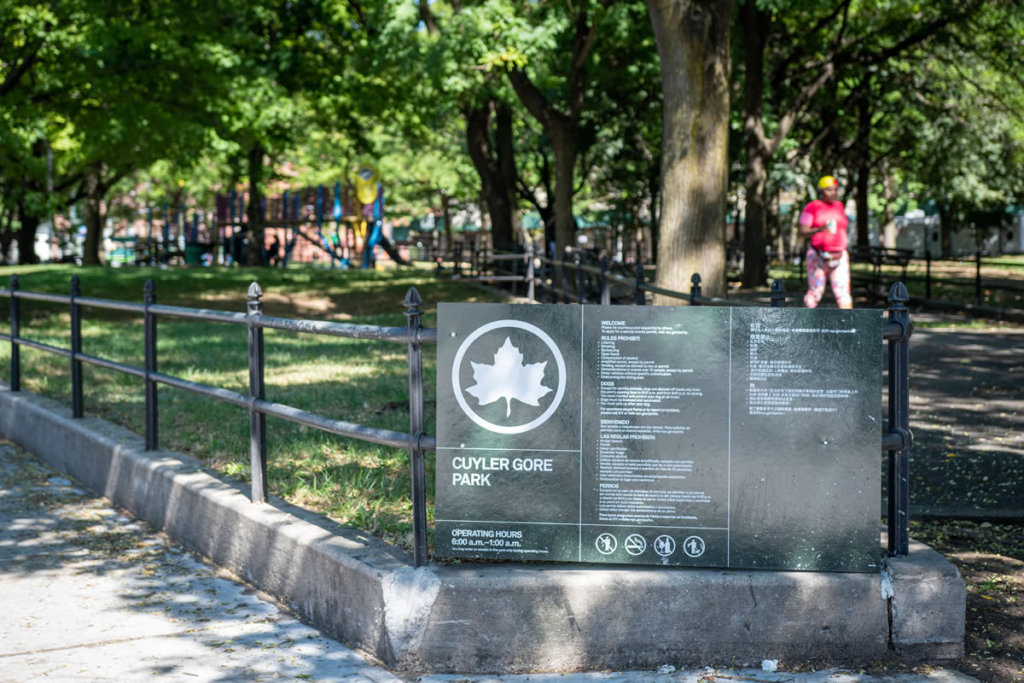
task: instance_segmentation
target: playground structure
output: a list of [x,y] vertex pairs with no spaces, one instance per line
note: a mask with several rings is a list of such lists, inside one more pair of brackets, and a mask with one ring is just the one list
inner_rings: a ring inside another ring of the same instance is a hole
[[[262,265],[284,267],[290,264],[325,264],[332,268],[374,268],[379,260],[389,260],[400,265],[408,265],[411,260],[426,260],[441,247],[437,233],[396,228],[384,218],[384,188],[374,177],[369,189],[335,183],[333,190],[322,185],[284,193],[277,197],[261,198],[259,206],[263,228]],[[108,260],[115,265],[155,265],[164,264],[194,266],[244,264],[251,234],[247,209],[249,193],[233,191],[215,196],[215,210],[211,212],[164,206],[161,210],[143,209],[144,224],[136,223],[130,235],[108,239]]]

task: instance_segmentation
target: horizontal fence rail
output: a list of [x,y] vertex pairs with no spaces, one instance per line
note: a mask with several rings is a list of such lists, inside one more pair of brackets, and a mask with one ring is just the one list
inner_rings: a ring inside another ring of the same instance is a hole
[[[700,276],[695,274],[691,283],[691,291],[687,293],[657,286],[648,280],[642,263],[638,263],[629,277],[612,271],[613,265],[605,256],[595,265],[586,263],[579,254],[570,260],[566,254],[561,260],[542,255],[531,243],[522,253],[495,253],[488,255],[474,251],[472,259],[464,269],[461,249],[455,249],[452,256],[452,275],[457,278],[483,282],[525,283],[528,299],[532,302],[538,301],[537,290],[542,289],[547,292],[546,303],[599,303],[605,305],[612,303],[611,288],[615,284],[629,291],[628,301],[640,305],[648,304],[646,293],[657,294],[694,305],[735,306],[754,306],[759,304],[703,296]],[[520,274],[510,273],[504,263],[522,267]],[[484,274],[484,267],[494,272],[503,274]],[[588,291],[592,291],[593,296],[588,296]],[[614,267],[623,268],[620,263]]]
[[[387,327],[267,316],[263,313],[262,290],[256,282],[249,286],[245,313],[158,305],[154,283],[147,279],[141,303],[82,297],[78,276],[72,276],[69,295],[22,291],[17,274],[11,276],[8,289],[0,289],[0,296],[9,297],[10,334],[0,333],[0,339],[11,343],[10,387],[13,392],[21,389],[20,347],[28,347],[71,360],[72,416],[79,419],[84,415],[82,363],[138,377],[145,382],[145,449],[158,449],[158,386],[162,384],[246,409],[250,417],[251,500],[258,503],[268,500],[266,415],[275,417],[341,436],[409,451],[412,483],[414,561],[417,567],[427,564],[426,481],[425,452],[436,449],[436,437],[425,433],[422,358],[422,344],[437,344],[437,330],[422,327],[422,299],[415,287],[408,290],[404,303],[407,327]],[[406,344],[408,353],[410,430],[407,434],[330,418],[265,398],[263,329],[355,339]],[[890,555],[907,555],[909,547],[909,456],[912,439],[909,427],[909,345],[910,327],[906,288],[900,281],[890,289],[888,320],[883,326],[883,340],[889,344],[889,400],[888,431],[882,435],[881,449],[888,453],[888,548]],[[248,329],[249,392],[245,394],[159,372],[157,353],[157,319],[161,317],[239,325]],[[580,263],[560,262],[530,254],[502,255],[503,260],[525,262],[525,277],[514,276],[527,284],[531,300],[537,285],[548,286],[533,272],[536,265],[551,269],[552,281],[555,266],[562,268],[562,295],[567,295],[568,267],[575,267],[582,296],[573,297],[582,303],[586,300],[582,277],[587,275],[599,277],[601,301],[607,303],[610,282],[633,286],[636,304],[646,303],[644,292],[654,292],[687,301],[691,305],[757,305],[702,296],[700,275],[694,274],[689,295],[662,289],[643,281],[643,265],[637,265],[637,278],[628,278],[608,272],[606,261],[599,268]],[[83,307],[135,313],[144,317],[144,367],[137,367],[82,352],[81,321]],[[38,301],[68,305],[71,313],[70,348],[63,348],[21,337],[21,301]],[[780,279],[772,284],[770,307],[785,307],[785,289]]]
[[[158,305],[153,280],[146,280],[142,303],[85,297],[81,296],[78,276],[72,277],[69,295],[22,291],[17,274],[13,276],[8,289],[0,289],[0,295],[10,298],[10,334],[0,333],[0,340],[11,342],[11,391],[21,390],[20,347],[30,348],[69,359],[72,365],[72,414],[75,419],[84,416],[82,365],[90,365],[137,377],[145,381],[145,442],[147,451],[159,449],[158,384],[173,387],[248,410],[250,415],[251,500],[265,503],[268,497],[265,417],[269,415],[340,436],[406,450],[411,454],[414,485],[414,561],[418,567],[427,563],[425,491],[425,452],[434,448],[437,439],[423,430],[422,345],[436,343],[436,330],[421,327],[419,307],[422,302],[417,290],[411,288],[404,302],[408,321],[407,327],[386,327],[264,316],[260,285],[253,283],[248,290],[247,313]],[[409,347],[410,401],[410,432],[403,433],[335,419],[265,399],[263,329],[272,329],[340,338],[403,343]],[[245,394],[159,372],[157,360],[157,319],[161,317],[244,326],[249,330],[249,393]],[[144,368],[82,352],[81,324],[83,307],[139,314],[144,320]],[[63,348],[21,337],[21,301],[36,301],[68,305],[71,311],[70,348]]]

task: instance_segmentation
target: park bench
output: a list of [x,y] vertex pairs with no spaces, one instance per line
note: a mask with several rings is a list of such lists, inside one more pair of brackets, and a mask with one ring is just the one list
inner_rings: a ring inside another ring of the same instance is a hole
[[[913,251],[909,249],[895,248],[868,245],[852,247],[850,251],[851,262],[858,263],[868,263],[872,265],[871,273],[867,275],[855,274],[852,279],[856,290],[874,300],[884,300],[887,295],[889,286],[897,280],[906,281],[908,265],[913,256]],[[896,266],[901,268],[900,278],[892,278],[891,282],[883,278],[883,266]]]

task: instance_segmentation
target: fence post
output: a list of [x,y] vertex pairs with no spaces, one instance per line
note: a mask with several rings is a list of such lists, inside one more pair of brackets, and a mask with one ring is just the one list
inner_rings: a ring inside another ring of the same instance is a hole
[[453,246],[454,273],[455,277],[461,277],[462,273],[461,269],[462,251],[462,243],[458,243]]
[[700,305],[698,298],[702,296],[701,281],[701,277],[698,273],[694,273],[691,278],[690,305]]
[[426,481],[425,455],[419,443],[424,433],[424,410],[422,360],[422,345],[419,339],[422,312],[419,308],[423,299],[415,287],[408,289],[404,302],[406,310],[408,338],[410,437],[414,547],[414,562],[416,567],[425,566],[427,562]]
[[71,380],[72,402],[72,418],[82,418],[84,414],[82,362],[78,357],[82,350],[81,323],[81,308],[77,303],[75,299],[81,295],[80,279],[76,274],[71,277],[70,290],[71,342]]
[[982,254],[980,248],[976,252],[976,263],[975,286],[975,306],[981,306],[982,300],[981,273],[981,262]]
[[19,288],[19,278],[18,274],[11,274],[10,279],[10,306],[11,334],[12,340],[10,366],[10,391],[20,391],[20,348],[17,339],[20,335],[20,301],[15,293]]
[[556,303],[558,298],[557,283],[557,253],[554,242],[551,242],[544,252],[546,256],[546,261],[543,266],[543,277],[545,281],[546,289],[546,303]]
[[583,261],[581,252],[577,252],[574,257],[574,263],[576,267],[577,279],[578,300],[580,304],[586,303],[586,274],[582,269]]
[[265,503],[267,499],[266,416],[256,410],[255,401],[265,399],[264,366],[264,350],[263,329],[254,321],[254,317],[263,315],[263,305],[260,299],[263,293],[258,283],[252,282],[247,293],[248,340],[249,362],[249,387],[251,490],[251,500],[255,503]]
[[562,297],[562,303],[569,303],[568,288],[569,290],[568,263],[568,251],[563,249],[561,261],[561,275]]
[[158,450],[158,401],[157,382],[153,379],[152,375],[157,372],[157,335],[156,316],[149,310],[157,301],[154,283],[152,279],[147,279],[144,285],[144,348],[145,378],[145,450]]
[[779,279],[774,279],[771,286],[771,293],[770,306],[774,308],[786,306],[786,290],[783,280]]
[[890,339],[888,345],[889,383],[888,427],[890,432],[904,435],[901,449],[888,452],[888,551],[890,556],[908,555],[909,546],[909,458],[910,454],[909,423],[909,339],[910,333],[909,312],[906,306],[909,296],[905,285],[900,281],[892,285],[889,295],[889,321],[897,323],[902,327],[902,333],[898,339]]
[[600,277],[601,290],[600,301],[601,305],[610,305],[610,284],[608,276],[609,266],[609,260],[607,255],[603,255],[600,261],[601,276]]
[[931,300],[931,260],[932,262],[930,248],[926,247],[925,255],[926,263],[925,295],[926,300]]
[[645,277],[643,264],[642,261],[638,261],[636,266],[635,301],[636,305],[646,305],[646,296],[643,287]]
[[535,267],[534,263],[535,255],[535,248],[532,241],[527,243],[526,254],[527,263],[526,266],[527,295],[530,302],[535,302]]

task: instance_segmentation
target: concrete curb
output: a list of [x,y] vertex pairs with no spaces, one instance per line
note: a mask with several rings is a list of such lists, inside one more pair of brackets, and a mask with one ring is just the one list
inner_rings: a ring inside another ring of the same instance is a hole
[[305,620],[341,641],[370,652],[394,670],[474,673],[656,668],[666,662],[678,666],[713,663],[730,666],[756,665],[764,658],[786,663],[863,664],[891,658],[940,664],[957,661],[963,650],[965,587],[956,569],[938,553],[914,543],[909,557],[891,561],[880,574],[613,568],[588,566],[475,564],[413,568],[407,554],[379,540],[275,499],[266,505],[252,505],[243,490],[212,475],[191,458],[171,452],[145,452],[141,437],[97,418],[71,419],[69,411],[52,401],[0,386],[0,434],[186,545],[290,605]]

